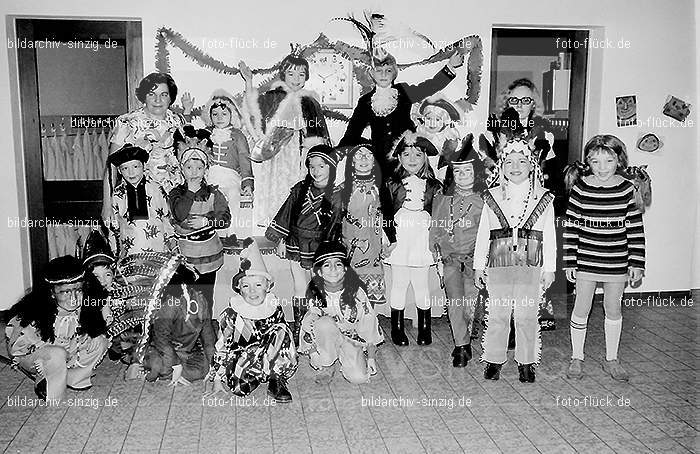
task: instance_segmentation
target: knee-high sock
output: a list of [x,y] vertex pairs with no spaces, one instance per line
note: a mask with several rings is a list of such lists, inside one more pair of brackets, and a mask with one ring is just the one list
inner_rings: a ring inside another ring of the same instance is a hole
[[619,343],[622,327],[622,318],[615,320],[611,320],[606,317],[605,320],[604,325],[606,348],[606,361],[617,360]]
[[570,324],[570,330],[572,350],[572,358],[584,360],[584,347],[587,328],[587,318],[579,317],[572,313]]

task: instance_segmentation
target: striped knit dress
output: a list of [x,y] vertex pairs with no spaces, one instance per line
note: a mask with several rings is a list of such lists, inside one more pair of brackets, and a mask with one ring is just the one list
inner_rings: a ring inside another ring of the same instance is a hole
[[591,186],[581,179],[572,188],[567,209],[564,236],[564,268],[574,268],[577,272],[577,278],[601,282],[626,282],[629,267],[644,269],[645,263],[645,243],[642,216],[635,204],[634,187],[630,181],[624,180],[615,186],[607,187]]

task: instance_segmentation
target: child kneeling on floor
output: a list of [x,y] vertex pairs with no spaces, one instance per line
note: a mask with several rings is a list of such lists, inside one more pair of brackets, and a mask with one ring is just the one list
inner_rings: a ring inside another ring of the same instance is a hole
[[250,237],[243,241],[244,249],[241,253],[240,272],[233,277],[232,286],[236,293],[230,298],[229,307],[223,311],[219,320],[222,334],[217,342],[217,349],[205,387],[212,383],[212,394],[223,390],[224,382],[235,395],[246,396],[253,392],[261,383],[268,382],[268,395],[278,402],[283,403],[292,402],[292,397],[287,388],[287,381],[297,370],[297,357],[291,329],[287,326],[279,300],[270,290],[275,282],[268,272],[256,243]]
[[370,376],[376,374],[376,348],[384,339],[379,327],[377,316],[365,292],[362,282],[355,271],[350,268],[345,247],[340,242],[323,242],[316,251],[313,266],[313,276],[307,291],[309,310],[304,317],[301,326],[299,352],[309,356],[311,367],[317,371],[315,378],[316,383],[329,383],[333,377],[335,361],[339,359],[343,378],[352,383],[367,383]]

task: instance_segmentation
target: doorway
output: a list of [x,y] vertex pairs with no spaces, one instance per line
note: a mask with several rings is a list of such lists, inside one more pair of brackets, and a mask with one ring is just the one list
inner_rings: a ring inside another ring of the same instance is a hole
[[589,30],[540,29],[526,28],[493,28],[492,35],[490,113],[498,114],[501,95],[513,81],[524,78],[532,81],[540,95],[542,109],[541,116],[549,121],[554,138],[553,149],[556,158],[545,163],[545,184],[555,195],[555,210],[557,215],[564,214],[566,202],[562,173],[566,165],[580,158],[584,142],[584,127],[585,95],[588,53],[587,46]]
[[14,43],[17,55],[24,169],[26,184],[27,219],[34,222],[29,226],[29,252],[32,275],[37,277],[50,258],[67,254],[75,255],[92,227],[99,221],[102,195],[102,181],[108,150],[109,135],[116,117],[139,106],[134,92],[143,75],[142,32],[140,21],[118,21],[78,19],[14,18],[16,37]]

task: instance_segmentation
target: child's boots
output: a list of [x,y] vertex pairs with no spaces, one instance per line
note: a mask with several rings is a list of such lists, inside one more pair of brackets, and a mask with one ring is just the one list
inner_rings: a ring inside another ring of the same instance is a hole
[[400,310],[391,308],[391,335],[392,341],[395,345],[404,346],[409,345],[408,339],[405,333],[404,326],[404,310]]
[[417,309],[418,317],[418,326],[417,345],[429,345],[432,343],[431,328],[431,309]]

